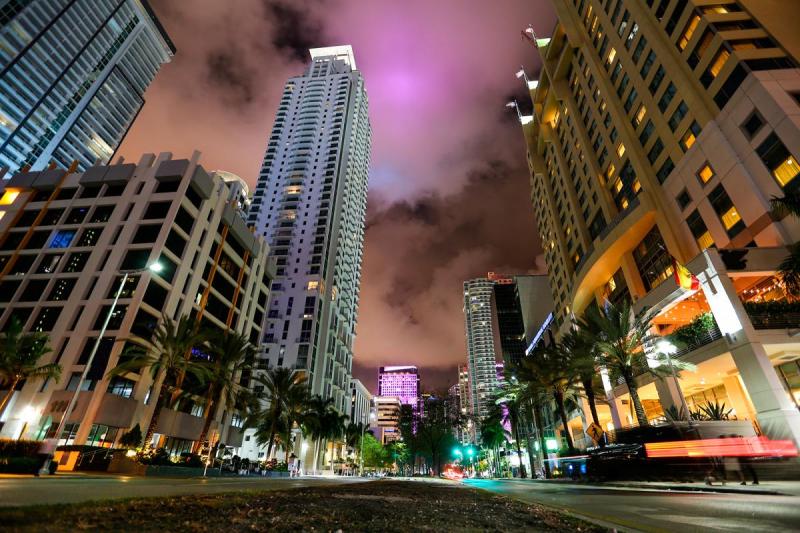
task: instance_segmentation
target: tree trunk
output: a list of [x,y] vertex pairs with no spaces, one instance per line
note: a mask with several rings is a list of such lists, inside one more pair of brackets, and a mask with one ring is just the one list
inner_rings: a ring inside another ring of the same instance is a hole
[[639,426],[648,426],[649,424],[642,404],[638,394],[638,388],[636,385],[633,377],[624,376],[625,381],[628,388]]
[[160,417],[160,415],[166,401],[166,396],[163,383],[159,390],[156,402],[145,436],[143,443],[144,448],[150,446]]
[[592,420],[595,424],[600,425],[596,407],[596,401],[595,394],[593,386],[593,376],[586,376],[582,381],[582,385],[584,389],[590,409]]
[[537,404],[534,408],[535,424],[540,443],[540,447],[545,478],[550,480],[551,476],[550,465],[547,457],[546,442],[544,434],[544,423],[540,406]]
[[317,471],[318,455],[319,443],[319,439],[315,439],[314,446],[313,471],[315,475]]
[[514,425],[514,429],[516,445],[517,452],[520,468],[520,477],[524,479],[527,477],[525,468],[523,463],[520,443],[518,426],[519,422],[519,417],[517,417],[517,424]]
[[271,426],[270,435],[268,444],[267,455],[268,460],[272,459],[272,453],[274,446],[276,431],[275,423],[273,422]]
[[216,396],[216,388],[212,386],[209,390],[206,400],[204,416],[204,424],[199,437],[193,448],[193,453],[198,453],[198,450],[202,447],[202,443],[206,440],[210,429],[210,426],[213,421],[215,410],[215,406],[216,402],[212,399]]
[[575,449],[574,444],[570,430],[568,424],[568,419],[565,406],[564,397],[563,393],[559,391],[555,391],[554,395],[558,408],[560,416],[564,429],[564,433],[566,437],[569,450],[571,452]]
[[[16,377],[12,383],[8,392],[0,403],[0,415],[2,415],[4,411],[5,407],[14,393],[15,389],[19,382],[21,378]],[[57,435],[56,438],[60,438]]]

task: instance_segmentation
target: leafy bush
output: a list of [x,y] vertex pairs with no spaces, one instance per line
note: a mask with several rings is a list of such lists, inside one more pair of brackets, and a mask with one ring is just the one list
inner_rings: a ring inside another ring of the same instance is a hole
[[29,457],[18,456],[14,457],[0,457],[0,473],[8,473],[31,474],[36,472],[41,465],[41,461],[35,457]]
[[704,313],[694,318],[690,323],[676,329],[668,336],[673,343],[680,348],[691,346],[696,344],[707,336],[709,331],[718,327],[712,313]]
[[139,424],[137,423],[135,426],[121,436],[119,443],[120,447],[125,448],[138,448],[141,444],[143,439],[143,435]]
[[205,464],[200,456],[192,453],[185,452],[181,454],[181,459],[179,465],[180,466],[199,468],[203,467]]
[[0,439],[0,457],[36,457],[41,443],[40,441],[32,440],[22,440]]
[[139,463],[148,465],[165,466],[173,466],[176,464],[172,461],[168,452],[163,448],[160,448],[156,450],[147,450],[142,452],[137,455],[137,459]]

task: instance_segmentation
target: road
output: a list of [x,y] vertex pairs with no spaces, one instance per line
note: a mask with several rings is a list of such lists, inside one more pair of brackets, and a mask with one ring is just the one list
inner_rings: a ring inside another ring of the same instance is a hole
[[0,507],[22,506],[40,504],[70,503],[93,500],[100,500],[139,497],[170,496],[193,494],[205,494],[249,490],[277,490],[311,486],[320,486],[367,481],[363,478],[311,478],[275,479],[255,477],[194,478],[184,479],[157,477],[133,477],[118,475],[100,474],[102,475],[63,475],[34,477],[0,477]]
[[664,532],[715,531],[800,531],[800,497],[789,496],[685,492],[588,486],[557,483],[546,483],[515,480],[475,480],[464,481],[469,485],[500,494],[514,497],[527,502],[544,504],[569,511],[625,531]]

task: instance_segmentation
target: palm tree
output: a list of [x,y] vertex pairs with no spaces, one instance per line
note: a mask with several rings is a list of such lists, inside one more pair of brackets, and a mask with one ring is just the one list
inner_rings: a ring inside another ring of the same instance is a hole
[[52,378],[57,381],[60,377],[62,369],[61,365],[54,363],[39,365],[38,360],[52,350],[48,344],[48,334],[39,332],[22,333],[22,325],[18,317],[12,317],[8,329],[0,338],[0,383],[9,386],[9,390],[0,402],[0,414],[2,414],[17,386],[22,380],[47,379]]
[[518,380],[530,382],[549,392],[556,404],[563,427],[569,450],[574,450],[574,442],[568,424],[569,420],[565,405],[566,398],[576,387],[579,380],[582,361],[578,365],[578,360],[574,353],[561,343],[557,343],[537,349],[531,355],[521,359]]
[[491,452],[493,465],[492,466],[496,476],[500,475],[501,471],[498,449],[507,443],[507,436],[506,431],[502,424],[502,416],[500,408],[495,404],[481,422],[480,427],[480,436],[481,446]]
[[213,337],[210,341],[210,348],[212,359],[208,378],[206,382],[207,388],[205,396],[204,425],[196,445],[196,450],[205,441],[219,404],[229,408],[234,406],[241,401],[245,390],[237,381],[241,373],[251,369],[256,350],[249,341],[247,336],[231,331]]
[[145,446],[151,442],[159,421],[162,409],[166,406],[170,407],[183,392],[177,385],[180,376],[191,375],[203,384],[209,376],[208,365],[191,357],[192,349],[201,345],[209,338],[205,332],[197,330],[195,321],[187,316],[183,316],[176,322],[165,314],[153,333],[152,340],[137,339],[133,341],[135,345],[128,353],[130,357],[109,372],[109,376],[117,376],[132,372],[139,372],[147,369],[153,381],[152,393],[157,398],[144,439]]
[[292,431],[296,425],[301,425],[307,413],[309,402],[309,395],[308,388],[304,386],[298,387],[290,387],[284,400],[283,425],[284,430],[282,438],[287,463],[293,447]]
[[587,308],[583,317],[578,323],[581,330],[594,344],[599,362],[613,373],[620,376],[628,388],[639,426],[649,425],[643,406],[638,394],[638,387],[635,378],[640,372],[648,372],[657,377],[671,376],[673,367],[676,371],[693,369],[695,366],[675,358],[668,365],[663,354],[653,352],[650,357],[649,365],[643,347],[655,346],[658,336],[651,333],[652,323],[655,313],[646,309],[637,314],[633,312],[630,303],[626,301],[619,305],[608,302],[602,308],[595,302]]
[[[338,412],[335,408],[330,408],[326,413],[323,419],[323,424],[325,439],[330,441],[332,445],[331,468],[333,472],[334,466],[333,462],[335,458],[334,455],[336,444],[342,441],[349,416]],[[327,442],[324,444],[327,446]]]
[[302,372],[284,367],[269,368],[265,373],[259,374],[254,381],[265,389],[263,394],[268,403],[266,408],[258,411],[255,415],[254,424],[257,428],[256,437],[259,444],[268,443],[267,457],[271,459],[276,437],[280,432],[285,430],[284,424],[286,420],[287,402],[290,397],[294,397],[297,393],[294,389],[301,388],[306,390],[306,375]]
[[[785,286],[786,291],[795,296],[800,295],[800,241],[789,246],[789,255],[783,259],[778,269]],[[771,201],[772,211],[776,217],[782,217],[790,215],[800,218],[800,190],[796,189],[788,192],[782,197],[772,197]]]
[[524,400],[521,388],[518,383],[515,377],[503,385],[501,393],[495,403],[504,407],[503,414],[504,421],[509,423],[514,434],[515,446],[520,466],[520,478],[527,478],[525,467],[523,462],[519,429],[523,419],[522,410],[522,404]]
[[595,378],[597,374],[596,369],[596,356],[594,346],[590,338],[576,327],[569,330],[564,336],[561,343],[564,349],[569,351],[570,355],[569,359],[573,362],[578,372],[579,380],[589,406],[592,420],[596,424],[600,424],[596,406],[596,397],[594,385]]
[[325,423],[326,417],[326,413],[333,408],[333,400],[330,398],[324,399],[317,395],[309,399],[308,404],[301,426],[304,435],[309,436],[314,442],[315,446],[314,453],[313,470],[316,471],[318,462],[318,456],[319,446],[327,433],[327,427]]

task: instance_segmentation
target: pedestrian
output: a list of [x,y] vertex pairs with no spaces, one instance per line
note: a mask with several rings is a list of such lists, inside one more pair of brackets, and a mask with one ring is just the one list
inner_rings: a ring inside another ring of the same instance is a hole
[[49,438],[43,440],[39,447],[37,455],[38,459],[39,459],[37,468],[34,474],[35,477],[39,477],[41,471],[49,470],[49,465],[58,445],[58,439],[54,438]]
[[298,477],[302,476],[301,464],[301,460],[298,458],[297,457],[295,465],[296,477]]
[[295,477],[296,471],[296,462],[297,458],[294,453],[289,458],[288,465],[289,477]]
[[[752,479],[752,485],[759,485],[758,477],[755,469],[752,463],[752,458],[749,456],[744,456],[738,458],[741,475],[741,485],[746,485],[747,474],[749,474]],[[743,436],[739,435],[738,438],[743,438]]]

